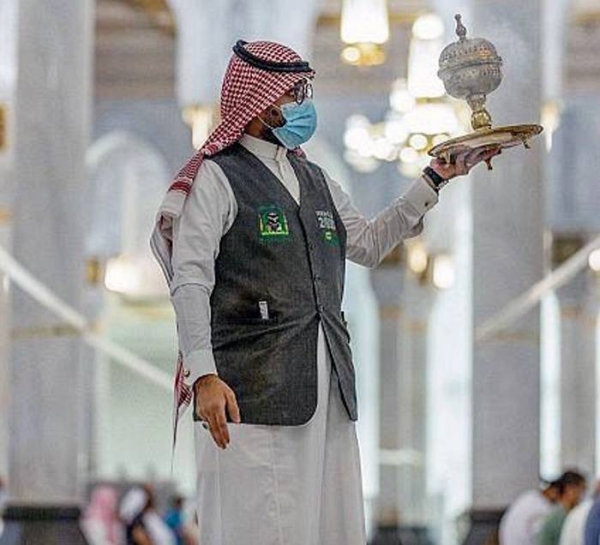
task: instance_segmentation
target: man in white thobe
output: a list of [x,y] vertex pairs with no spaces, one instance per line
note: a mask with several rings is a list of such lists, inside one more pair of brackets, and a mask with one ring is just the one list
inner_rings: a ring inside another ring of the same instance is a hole
[[355,426],[356,402],[348,333],[341,308],[344,258],[373,268],[402,240],[421,232],[423,215],[436,204],[438,189],[451,177],[467,173],[478,162],[491,158],[497,151],[463,153],[453,165],[433,161],[420,180],[373,220],[364,219],[340,186],[303,156],[299,148],[317,128],[308,64],[286,47],[270,42],[237,43],[224,81],[221,104],[223,121],[171,187],[186,194],[180,207],[163,205],[158,229],[169,227],[169,261],[161,260],[161,240],[153,238],[153,248],[167,275],[178,322],[183,382],[193,386],[198,477],[198,514],[202,545],[362,545],[366,543],[359,455]]
[[588,517],[594,503],[600,496],[600,481],[598,481],[593,489],[591,497],[582,502],[569,513],[565,521],[560,538],[560,545],[584,545],[585,541],[585,529]]
[[500,545],[535,545],[537,536],[546,518],[553,510],[560,495],[560,480],[548,483],[543,489],[529,490],[520,495],[509,507],[502,519],[500,527]]

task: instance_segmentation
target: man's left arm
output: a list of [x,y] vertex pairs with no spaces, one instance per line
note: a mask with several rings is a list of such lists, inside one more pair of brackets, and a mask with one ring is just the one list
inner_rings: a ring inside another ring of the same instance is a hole
[[417,180],[404,195],[400,197],[371,220],[364,217],[352,202],[349,195],[343,190],[339,184],[325,175],[334,203],[347,231],[347,258],[354,262],[367,267],[376,267],[387,254],[402,240],[418,235],[423,229],[423,217],[427,211],[434,207],[438,201],[438,194],[424,178]]
[[468,174],[471,169],[481,162],[491,160],[500,150],[475,149],[460,153],[453,164],[447,164],[437,159],[432,160],[430,166],[425,169],[423,176],[413,183],[407,192],[371,220],[366,219],[352,203],[348,194],[334,181],[325,175],[335,205],[347,231],[347,258],[356,263],[369,267],[376,267],[394,247],[406,239],[420,234],[423,228],[423,216],[438,203],[438,191],[452,178]]

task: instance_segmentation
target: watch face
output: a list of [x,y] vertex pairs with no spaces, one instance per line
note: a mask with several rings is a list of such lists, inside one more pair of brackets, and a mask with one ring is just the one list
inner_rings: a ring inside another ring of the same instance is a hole
[[436,187],[444,183],[445,180],[432,168],[430,167],[426,167],[425,172],[429,177]]

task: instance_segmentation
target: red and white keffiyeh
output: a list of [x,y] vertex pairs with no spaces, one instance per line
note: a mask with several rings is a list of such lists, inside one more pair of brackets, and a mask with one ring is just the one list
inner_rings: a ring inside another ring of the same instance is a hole
[[[181,215],[185,200],[190,191],[203,160],[230,146],[239,140],[249,122],[302,80],[314,77],[314,72],[309,69],[304,72],[280,72],[259,68],[234,54],[229,63],[222,85],[220,103],[221,122],[214,130],[201,148],[192,156],[175,177],[159,209],[155,227],[152,234],[150,243],[152,251],[163,271],[170,288],[173,280],[173,271],[171,263],[174,221]],[[187,383],[184,375],[183,356],[180,349],[176,367],[174,388],[175,392],[173,422],[173,445],[175,444],[178,421],[192,401],[192,385]],[[278,63],[294,63],[302,60],[300,56],[288,47],[277,43],[265,41],[256,41],[245,45],[246,51],[262,60]]]

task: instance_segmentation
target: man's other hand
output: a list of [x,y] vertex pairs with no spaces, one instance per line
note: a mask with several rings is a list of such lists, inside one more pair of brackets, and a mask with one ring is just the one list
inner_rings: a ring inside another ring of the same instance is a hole
[[239,424],[241,421],[239,409],[235,395],[232,389],[222,380],[217,375],[211,374],[199,378],[194,384],[194,388],[196,404],[196,413],[201,419],[207,423],[210,432],[216,445],[225,450],[230,441],[230,438],[227,423],[226,414],[229,414],[232,421]]

